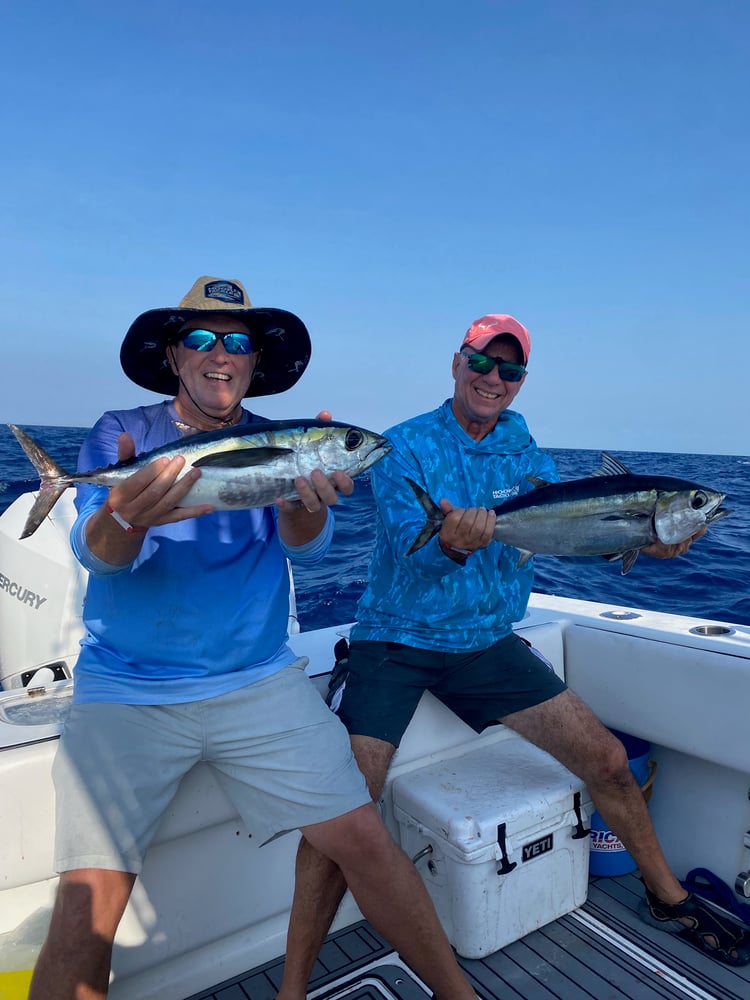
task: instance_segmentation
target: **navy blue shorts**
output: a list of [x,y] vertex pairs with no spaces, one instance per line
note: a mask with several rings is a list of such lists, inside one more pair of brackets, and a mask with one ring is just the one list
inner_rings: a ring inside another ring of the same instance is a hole
[[477,732],[513,713],[539,704],[566,690],[566,685],[555,673],[548,661],[514,632],[489,648],[470,652],[450,653],[422,649],[391,642],[353,640],[349,648],[348,673],[338,713],[350,734],[374,737],[398,746],[424,691],[428,690]]

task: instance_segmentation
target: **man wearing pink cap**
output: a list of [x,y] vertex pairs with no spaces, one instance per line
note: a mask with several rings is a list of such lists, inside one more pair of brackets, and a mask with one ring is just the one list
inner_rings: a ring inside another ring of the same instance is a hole
[[[528,330],[509,314],[490,314],[473,322],[453,357],[454,394],[437,409],[406,421],[385,432],[393,449],[372,471],[372,484],[378,512],[376,540],[366,589],[359,603],[338,711],[349,732],[353,750],[374,799],[379,797],[393,755],[425,689],[430,691],[478,732],[500,721],[550,753],[586,782],[599,813],[636,860],[647,888],[644,918],[669,931],[690,929],[695,943],[731,966],[750,963],[750,943],[736,925],[719,917],[683,888],[669,869],[651,823],[640,789],[631,774],[625,749],[539,655],[511,630],[524,617],[534,576],[531,562],[518,567],[518,550],[493,539],[496,505],[533,488],[529,479],[559,480],[553,460],[538,448],[521,414],[511,408],[524,382],[531,348]],[[298,857],[297,882],[280,1000],[301,1000],[314,961],[346,887],[339,869],[303,839]],[[422,547],[407,554],[424,525],[424,512],[407,481],[411,480],[438,498],[445,517],[439,532]],[[646,553],[669,558],[688,550],[689,541],[677,546],[651,545]]]

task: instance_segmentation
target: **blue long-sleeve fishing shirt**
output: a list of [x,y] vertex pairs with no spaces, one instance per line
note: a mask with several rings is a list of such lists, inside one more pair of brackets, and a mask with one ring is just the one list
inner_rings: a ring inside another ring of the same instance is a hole
[[[315,563],[327,553],[334,528],[331,511],[319,537],[300,547],[285,546],[278,537],[276,508],[223,511],[147,530],[140,553],[131,564],[117,568],[93,555],[85,540],[86,521],[108,496],[107,487],[79,485],[76,502],[79,515],[70,532],[74,553],[89,574],[83,615],[86,632],[75,671],[74,697],[77,702],[105,701],[132,704],[165,704],[198,700],[226,693],[276,672],[296,658],[287,644],[290,582],[286,557],[299,564]],[[104,413],[85,441],[79,457],[79,472],[116,462],[118,437],[124,430],[133,437],[137,455],[182,437],[172,402],[166,402],[136,409]],[[262,419],[243,411],[243,422]]]
[[445,497],[456,507],[495,507],[507,499],[535,488],[527,476],[557,482],[559,478],[553,459],[538,448],[522,416],[513,410],[503,412],[494,430],[479,442],[468,435],[454,417],[450,399],[435,411],[415,417],[384,432],[394,448],[372,469],[371,478],[377,509],[376,543],[370,564],[368,585],[360,601],[352,638],[395,642],[447,652],[486,648],[509,633],[513,622],[523,618],[533,582],[532,561],[517,569],[519,551],[498,541],[471,554],[463,567],[445,555],[436,536],[411,555],[406,554],[426,522],[425,512],[406,479],[410,478],[426,490],[436,504]]

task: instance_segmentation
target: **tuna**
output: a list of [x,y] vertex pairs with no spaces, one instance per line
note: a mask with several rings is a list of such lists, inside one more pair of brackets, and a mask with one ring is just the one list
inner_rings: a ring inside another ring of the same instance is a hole
[[40,490],[20,537],[25,538],[33,534],[67,487],[82,483],[113,487],[155,459],[183,455],[186,461],[181,476],[194,467],[201,468],[201,476],[179,505],[210,504],[219,511],[268,506],[280,497],[290,500],[299,499],[293,480],[300,475],[308,478],[315,468],[329,475],[338,469],[355,477],[377,462],[390,448],[385,438],[371,431],[345,423],[315,420],[259,421],[192,435],[112,465],[74,474],[66,472],[25,431],[12,424],[8,424],[40,476]]
[[[493,539],[520,549],[519,566],[536,553],[562,556],[602,556],[610,561],[621,560],[623,575],[632,568],[641,549],[658,540],[666,544],[675,544],[686,540],[711,523],[732,512],[720,506],[726,495],[711,488],[678,478],[635,474],[610,454],[602,452],[602,466],[592,476],[560,483],[550,483],[530,477],[535,490],[513,498],[494,508],[497,517]],[[427,523],[407,553],[414,553],[439,531],[445,515],[421,486],[408,480],[427,515]]]

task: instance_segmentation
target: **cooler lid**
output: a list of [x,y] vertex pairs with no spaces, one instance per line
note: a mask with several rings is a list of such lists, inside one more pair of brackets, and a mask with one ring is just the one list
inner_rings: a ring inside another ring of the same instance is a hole
[[457,757],[430,764],[394,779],[392,787],[394,808],[397,817],[402,812],[466,853],[497,843],[498,826],[504,824],[509,837],[527,830],[554,826],[561,815],[573,809],[575,792],[585,792],[585,799],[589,799],[583,782],[548,754],[520,737],[477,748]]

